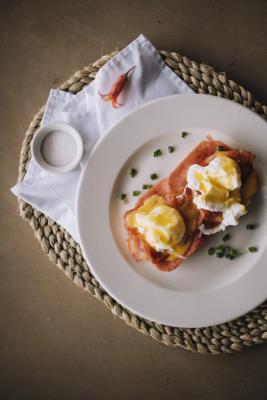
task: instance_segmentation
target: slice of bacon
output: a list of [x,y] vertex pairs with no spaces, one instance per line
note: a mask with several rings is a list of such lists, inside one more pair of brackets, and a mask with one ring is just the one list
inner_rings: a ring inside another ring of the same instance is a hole
[[223,213],[204,210],[195,210],[195,218],[196,222],[194,231],[189,233],[188,239],[191,240],[191,244],[183,256],[172,261],[168,260],[169,254],[162,252],[158,252],[151,247],[144,239],[137,229],[127,227],[127,215],[142,206],[145,200],[156,194],[163,197],[167,204],[181,211],[184,205],[192,203],[193,196],[191,190],[186,188],[187,180],[187,171],[192,164],[207,165],[213,157],[215,157],[218,146],[224,149],[224,154],[236,160],[240,166],[242,181],[246,179],[253,168],[253,163],[255,159],[255,155],[249,151],[243,150],[234,150],[223,142],[210,139],[201,142],[174,170],[167,178],[163,179],[139,198],[134,208],[127,211],[124,215],[124,220],[128,235],[128,249],[136,261],[149,261],[155,265],[160,271],[171,271],[175,269],[187,258],[200,248],[207,239],[207,235],[200,234],[199,227],[202,224],[209,228],[213,228],[221,223]]
[[206,228],[211,229],[215,228],[217,226],[222,222],[223,216],[222,212],[213,212],[208,210],[202,209],[200,211],[199,209],[200,215],[200,217],[198,221],[199,226],[202,224],[204,224]]

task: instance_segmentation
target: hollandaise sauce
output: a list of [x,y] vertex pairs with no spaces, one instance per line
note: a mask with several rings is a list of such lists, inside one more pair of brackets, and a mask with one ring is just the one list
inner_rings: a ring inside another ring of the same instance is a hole
[[[165,202],[164,198],[158,195],[153,195],[148,199],[136,210],[130,213],[127,218],[127,223],[130,228],[136,228],[138,231],[144,238],[149,245],[157,251],[162,252],[166,251],[173,260],[180,252],[184,252],[186,247],[183,241],[186,230],[184,219],[177,209],[170,206]],[[181,246],[179,251],[179,245]]]
[[194,191],[194,196],[193,201],[198,209],[203,209],[215,212],[219,211],[223,213],[223,218],[222,222],[219,226],[212,229],[206,229],[203,224],[200,228],[201,231],[206,234],[212,234],[221,230],[223,230],[230,225],[237,225],[239,217],[247,213],[245,206],[241,202],[240,190],[241,186],[241,175],[239,166],[236,161],[222,153],[217,153],[216,157],[210,162],[207,166],[203,167],[197,164],[191,165],[188,171],[187,178],[187,186]]

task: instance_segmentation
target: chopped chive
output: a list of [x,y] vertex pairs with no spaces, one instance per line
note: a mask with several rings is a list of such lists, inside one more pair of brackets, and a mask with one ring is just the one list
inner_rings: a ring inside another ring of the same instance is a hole
[[238,254],[238,251],[235,249],[231,249],[231,254],[235,256],[239,255]]
[[230,234],[228,234],[228,233],[224,235],[222,239],[223,241],[227,241],[230,240],[231,237]]
[[247,230],[254,230],[256,228],[256,224],[247,224],[246,227]]
[[232,260],[238,255],[238,251],[232,248],[229,248],[228,252],[227,250],[225,256],[228,259]]
[[120,199],[123,201],[127,199],[127,195],[125,193],[121,193],[120,195]]
[[153,185],[149,184],[143,184],[142,188],[145,189],[149,189],[153,187]]
[[215,253],[216,257],[221,258],[224,256],[224,250],[223,246],[220,246],[215,249]]
[[208,253],[209,255],[213,255],[215,253],[215,249],[216,248],[213,247],[209,248]]
[[153,173],[150,175],[150,179],[152,180],[156,180],[158,177],[159,176],[155,173]]
[[223,146],[219,145],[218,144],[216,151],[220,152],[225,150]]
[[137,172],[138,171],[134,168],[131,168],[129,172],[130,176],[132,177],[136,176]]
[[173,153],[175,149],[175,147],[173,146],[168,146],[168,149],[169,153]]
[[252,246],[248,248],[249,252],[257,252],[258,251],[257,247],[253,246]]
[[157,149],[158,150],[155,150],[153,155],[155,156],[153,157],[157,157],[162,155],[162,153],[161,149]]
[[232,248],[229,246],[220,245],[220,246],[210,248],[208,251],[208,254],[211,255],[215,254],[217,256],[215,257],[221,258],[225,257],[226,258],[232,260],[238,255],[238,251],[237,250]]
[[142,193],[140,191],[133,191],[133,196],[138,196]]
[[226,252],[234,250],[234,249],[229,246],[224,246],[224,248]]
[[188,132],[183,131],[181,134],[182,139],[183,138],[186,138],[188,136]]

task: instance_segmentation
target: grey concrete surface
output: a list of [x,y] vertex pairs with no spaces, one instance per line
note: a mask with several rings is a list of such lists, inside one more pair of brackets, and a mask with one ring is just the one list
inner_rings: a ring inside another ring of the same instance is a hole
[[267,2],[258,0],[250,1],[139,0],[101,1],[70,0],[24,1],[1,1],[0,22],[1,137],[0,156],[1,170],[0,263],[1,272],[0,287],[0,398],[4,400],[57,399],[141,399],[226,400],[262,400],[266,398],[266,346],[260,346],[228,356],[208,357],[198,356],[179,349],[170,349],[138,333],[113,317],[104,306],[75,286],[44,255],[29,226],[18,217],[16,200],[8,190],[17,179],[18,159],[23,136],[32,116],[45,102],[50,88],[58,86],[76,70],[118,47],[123,47],[142,32],[160,49],[179,51],[190,58],[213,65],[219,71],[226,71],[229,76],[251,90],[257,98],[267,104],[267,23]]

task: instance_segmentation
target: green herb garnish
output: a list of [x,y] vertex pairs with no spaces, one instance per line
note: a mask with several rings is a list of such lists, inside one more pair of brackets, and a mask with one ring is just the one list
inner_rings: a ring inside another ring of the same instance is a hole
[[153,157],[158,157],[162,155],[162,153],[161,149],[157,149],[158,150],[155,150],[153,155],[155,156]]
[[227,252],[231,250],[232,248],[228,245],[226,246],[222,246],[224,251]]
[[216,257],[221,258],[224,256],[224,250],[223,246],[220,246],[215,249],[215,253]]
[[125,193],[121,193],[119,196],[122,201],[125,201],[127,199],[127,195]]
[[137,175],[137,170],[135,168],[131,168],[129,172],[130,176],[133,177]]
[[238,255],[238,251],[232,248],[229,248],[225,253],[225,257],[228,259],[232,260]]
[[221,258],[225,257],[226,258],[232,260],[238,255],[238,251],[237,250],[232,248],[229,246],[228,246],[221,245],[217,247],[213,247],[208,250],[208,254],[211,255],[216,255],[216,257]]
[[246,227],[247,230],[253,230],[257,227],[256,224],[247,224]]
[[188,132],[183,131],[181,134],[182,139],[183,138],[186,138],[188,136]]
[[173,146],[168,146],[168,149],[169,153],[173,153],[175,149],[175,147]]
[[225,151],[224,147],[220,145],[218,145],[216,151],[220,152]]
[[146,190],[147,189],[149,189],[153,187],[153,185],[149,184],[143,184],[142,188]]
[[258,251],[257,247],[253,246],[252,246],[248,248],[248,251],[251,252],[257,252]]
[[150,179],[152,180],[156,180],[158,177],[159,176],[155,173],[153,173],[150,175]]
[[217,252],[216,255],[217,258],[223,258],[224,257],[224,253],[222,252]]
[[140,191],[133,191],[133,196],[138,196],[142,193]]
[[230,240],[231,237],[230,234],[228,234],[228,233],[224,235],[222,239],[223,241],[227,241]]
[[208,253],[209,255],[213,255],[215,253],[215,249],[216,248],[213,247],[209,248]]

